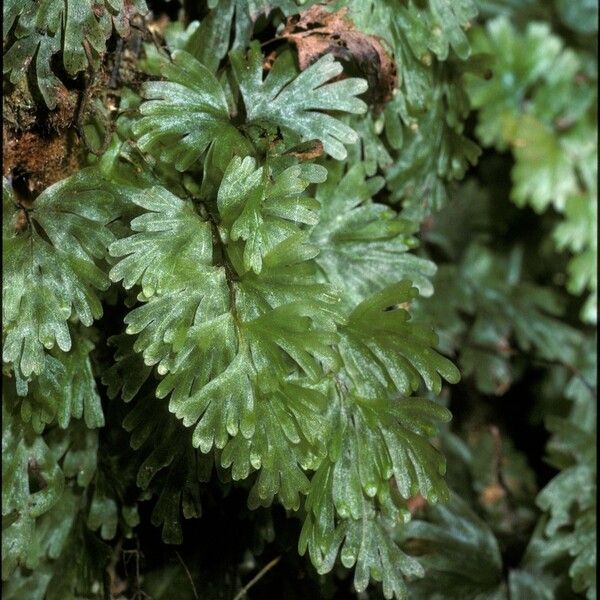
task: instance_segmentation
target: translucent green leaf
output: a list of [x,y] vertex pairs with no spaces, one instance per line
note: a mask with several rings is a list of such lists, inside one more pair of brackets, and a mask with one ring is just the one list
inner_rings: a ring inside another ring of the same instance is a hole
[[40,375],[32,378],[30,382],[24,381],[17,383],[17,392],[24,397],[21,403],[21,417],[25,422],[29,422],[36,432],[41,433],[46,425],[56,421],[62,429],[67,428],[72,418],[79,419],[83,417],[87,427],[92,428],[104,426],[104,416],[90,361],[89,354],[93,348],[93,342],[76,333],[73,337],[73,346],[67,353],[54,349],[46,356],[45,367]]
[[246,479],[252,470],[261,469],[248,498],[249,507],[270,506],[276,493],[286,509],[298,510],[300,506],[300,494],[307,494],[309,487],[309,481],[304,471],[316,467],[323,454],[322,437],[325,432],[323,415],[326,397],[318,391],[292,384],[285,384],[268,398],[263,398],[257,405],[257,425],[253,437],[248,440],[240,436],[231,439],[224,448],[221,457],[222,467],[231,468],[233,480]]
[[[135,13],[144,14],[148,11],[144,0],[129,2],[122,0],[97,0],[93,5],[87,0],[67,0],[63,2],[26,0],[10,0],[4,3],[4,17],[3,40],[10,40],[4,59],[4,73],[9,73],[11,82],[16,83],[24,76],[30,65],[34,65],[34,78],[48,108],[53,109],[57,106],[58,92],[65,87],[51,69],[51,61],[55,53],[62,51],[61,61],[67,73],[72,77],[89,67],[98,69],[100,65],[99,57],[105,52],[106,43],[114,28],[120,36],[126,37],[130,30],[130,19]],[[11,38],[6,37],[16,22]]]
[[308,549],[311,560],[320,574],[331,570],[339,550],[342,564],[347,567],[355,566],[354,584],[357,591],[365,590],[370,578],[383,582],[384,597],[407,598],[405,578],[422,576],[422,569],[418,562],[404,553],[393,539],[393,524],[407,521],[408,515],[399,496],[406,498],[421,493],[433,502],[446,498],[447,492],[442,476],[445,470],[444,458],[429,444],[427,437],[435,433],[439,422],[448,419],[449,413],[439,405],[416,398],[389,401],[371,400],[338,393],[334,406],[338,416],[329,420],[331,429],[328,438],[331,459],[323,461],[313,476],[305,505],[307,514],[299,541],[299,550],[302,555]]
[[3,519],[2,546],[2,576],[3,580],[10,576],[19,564],[31,569],[35,568],[39,560],[39,548],[35,541],[35,533],[36,519],[51,509],[61,499],[64,483],[64,475],[55,457],[43,438],[21,422],[17,416],[6,406],[3,397],[2,414],[2,441],[3,457],[2,472],[2,515]]
[[[315,281],[316,271],[303,263],[313,255],[305,255],[298,245],[303,234],[295,225],[289,236],[263,254],[265,282],[252,271],[244,273],[239,246],[226,244],[227,256],[217,255],[225,266],[213,266],[212,244],[214,240],[209,224],[197,215],[190,204],[155,190],[142,190],[129,196],[129,200],[148,211],[132,220],[132,227],[142,232],[112,244],[110,253],[128,256],[113,267],[111,276],[132,285],[152,273],[152,283],[138,298],[143,302],[126,316],[127,332],[137,336],[132,350],[142,353],[146,365],[158,364],[158,373],[164,376],[156,391],[158,398],[169,396],[170,410],[188,426],[194,426],[192,444],[207,453],[213,446],[221,448],[240,432],[246,440],[258,436],[256,443],[260,453],[271,443],[267,434],[256,430],[258,405],[275,395],[284,402],[292,401],[280,385],[295,370],[317,383],[337,363],[335,323],[339,318],[331,307],[336,301],[326,286]],[[299,166],[281,170],[264,190],[258,190],[265,213],[300,222],[314,219],[309,204],[295,198],[310,182],[323,179],[324,169],[314,166]],[[230,239],[229,229],[245,228],[236,186],[257,191],[242,178],[229,176],[222,183],[218,207],[221,214],[218,238]],[[105,376],[113,395],[120,384],[122,367],[135,363],[131,351],[123,345],[122,361]],[[245,169],[251,174],[256,172],[251,159],[234,159],[232,170]],[[140,379],[124,392],[129,398],[147,377],[149,371],[138,368]],[[286,461],[295,442],[286,439],[281,455]],[[282,473],[282,485],[288,502],[292,495]],[[292,477],[295,469],[289,469],[284,475]]]
[[257,168],[255,159],[248,157],[243,159],[235,157],[229,165],[223,177],[218,194],[218,205],[222,225],[231,240],[244,240],[243,263],[245,269],[260,273],[264,256],[291,237],[301,232],[300,225],[314,225],[318,219],[316,210],[318,206],[315,200],[301,195],[309,184],[325,181],[327,173],[323,167],[309,163],[292,166],[273,176],[267,166]]
[[34,207],[28,212],[26,229],[22,232],[15,222],[23,209],[19,208],[9,188],[5,186],[3,196],[3,329],[5,336],[2,360],[15,364],[24,377],[41,373],[45,363],[45,349],[52,349],[56,345],[65,352],[71,349],[71,337],[67,323],[69,318],[77,317],[83,325],[89,325],[103,314],[97,291],[106,289],[110,283],[97,263],[105,256],[107,247],[114,238],[107,225],[113,218],[113,197],[107,185],[93,169],[80,171],[74,175],[49,187],[35,200]]
[[[417,561],[401,550],[393,539],[392,530],[394,518],[400,518],[396,509],[390,510],[389,499],[383,501],[383,510],[375,510],[372,503],[359,493],[356,499],[357,518],[347,518],[334,525],[334,512],[331,499],[332,487],[335,483],[330,465],[324,463],[313,477],[306,504],[307,514],[299,540],[299,553],[304,554],[308,549],[311,560],[319,573],[324,574],[331,570],[339,550],[342,564],[346,567],[354,567],[354,587],[358,593],[366,589],[370,579],[383,583],[384,598],[408,599],[405,578],[421,577],[424,571]],[[346,495],[351,495],[352,480],[357,476],[346,472]]]
[[408,252],[416,243],[412,235],[414,228],[410,222],[398,218],[394,211],[385,206],[372,202],[370,198],[381,186],[382,182],[376,178],[366,181],[363,167],[360,163],[351,167],[343,177],[331,166],[329,180],[317,188],[317,199],[321,204],[320,221],[311,231],[311,241],[320,250],[315,262],[323,269],[328,281],[341,291],[346,305],[352,308],[370,294],[405,278],[410,279],[423,295],[431,295],[432,288],[429,278],[435,271],[434,264]]
[[171,61],[163,65],[163,74],[166,80],[146,82],[142,91],[146,100],[141,106],[142,118],[135,122],[132,129],[138,140],[138,145],[142,150],[156,154],[165,163],[172,164],[178,171],[185,171],[200,158],[207,149],[217,138],[229,132],[238,145],[244,144],[244,140],[229,120],[229,110],[225,94],[220,83],[210,70],[185,51],[179,50],[173,53]]
[[117,282],[122,280],[126,290],[136,285],[140,285],[145,298],[150,298],[155,294],[160,294],[192,278],[197,273],[200,265],[212,265],[212,236],[209,223],[198,215],[191,203],[180,199],[162,187],[155,186],[130,193],[129,201],[146,210],[143,214],[133,219],[130,225],[135,235],[112,242],[110,249],[111,256],[124,257],[110,271],[110,279]]
[[244,102],[248,122],[266,121],[288,129],[299,135],[302,141],[320,140],[326,152],[336,159],[343,159],[348,155],[343,145],[358,142],[358,136],[351,128],[334,117],[321,111],[333,110],[358,114],[366,111],[365,103],[354,97],[366,91],[367,85],[364,80],[349,78],[334,82],[327,83],[342,72],[342,65],[334,61],[333,55],[326,54],[301,73],[297,74],[291,54],[286,52],[278,58],[263,81],[262,74],[263,57],[258,43],[253,42],[246,57],[239,51],[231,52],[230,59]]
[[361,395],[374,397],[393,389],[404,395],[418,389],[421,377],[428,388],[438,394],[441,389],[441,377],[454,384],[461,376],[453,364],[433,350],[437,343],[437,337],[431,328],[409,321],[411,315],[404,307],[416,296],[417,290],[407,281],[402,281],[372,295],[358,305],[349,316],[347,324],[341,329],[340,351],[346,371]]

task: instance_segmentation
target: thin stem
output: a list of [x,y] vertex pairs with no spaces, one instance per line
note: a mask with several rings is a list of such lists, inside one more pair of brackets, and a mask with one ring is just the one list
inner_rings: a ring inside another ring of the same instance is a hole
[[185,571],[191,584],[193,593],[196,600],[199,600],[199,598],[193,579],[189,570],[179,553],[176,550],[175,552]]
[[246,595],[250,588],[254,585],[270,570],[280,561],[281,557],[280,555],[265,565],[254,578],[239,591],[233,599],[234,600],[240,600]]

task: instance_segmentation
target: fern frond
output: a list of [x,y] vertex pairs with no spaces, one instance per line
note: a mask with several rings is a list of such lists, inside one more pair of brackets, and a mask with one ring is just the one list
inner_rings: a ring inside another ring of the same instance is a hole
[[[72,343],[67,320],[76,316],[82,324],[88,326],[102,315],[102,306],[97,292],[108,288],[109,280],[99,264],[114,237],[107,225],[113,218],[113,196],[108,187],[93,170],[82,170],[76,174],[49,187],[37,198],[32,209],[22,206],[6,183],[3,189],[3,254],[4,258],[3,283],[3,329],[4,335],[3,360],[14,364],[25,378],[43,371],[45,363],[45,351],[57,345],[64,352],[69,351]],[[23,232],[17,220],[24,216],[27,224]]]
[[347,78],[340,81],[330,82],[343,71],[342,64],[335,61],[331,55],[325,55],[297,76],[290,52],[279,55],[263,82],[262,75],[263,58],[258,43],[252,43],[246,57],[239,50],[231,53],[231,64],[244,101],[248,122],[265,122],[277,125],[294,133],[303,141],[318,140],[322,142],[325,152],[341,161],[347,154],[344,144],[351,144],[358,140],[357,134],[347,125],[323,111],[331,110],[355,114],[366,113],[367,105],[356,97],[367,90],[366,81],[356,78]]

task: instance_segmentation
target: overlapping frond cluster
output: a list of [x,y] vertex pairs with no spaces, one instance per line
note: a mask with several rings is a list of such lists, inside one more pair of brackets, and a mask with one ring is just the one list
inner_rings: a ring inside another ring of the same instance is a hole
[[[131,352],[140,353],[148,367],[156,366],[158,398],[168,398],[169,410],[192,430],[191,445],[215,456],[235,481],[253,477],[249,506],[269,506],[275,497],[288,509],[297,510],[306,505],[307,513],[300,550],[307,550],[320,571],[331,570],[340,545],[344,564],[356,564],[356,589],[365,589],[370,576],[378,580],[402,555],[386,533],[402,510],[402,501],[419,491],[434,501],[445,497],[443,458],[427,443],[437,421],[450,418],[445,410],[428,401],[409,397],[424,384],[439,393],[442,377],[455,382],[459,375],[451,363],[434,351],[437,338],[430,328],[410,321],[408,307],[417,292],[410,280],[431,294],[432,263],[406,253],[415,244],[412,224],[370,198],[384,182],[368,177],[361,163],[346,172],[341,163],[301,161],[289,150],[316,138],[333,158],[345,158],[345,144],[358,140],[352,129],[325,111],[363,112],[367,106],[355,97],[366,89],[365,81],[349,78],[329,83],[342,69],[328,54],[299,74],[288,51],[276,59],[265,78],[261,50],[254,44],[247,55],[235,50],[230,57],[236,87],[228,88],[192,55],[181,49],[164,66],[165,80],[146,84],[140,120],[133,125],[138,147],[162,164],[170,163],[186,175],[217,166],[222,174],[217,186],[200,188],[197,196],[178,198],[159,181],[121,191],[141,212],[129,223],[134,234],[111,243],[110,255],[118,259],[109,273],[112,280],[138,290],[138,305],[126,316],[127,333],[136,337],[131,349],[118,352],[114,371],[105,378],[110,384],[119,378],[119,362],[136,360]],[[406,595],[401,575],[383,579],[385,594]],[[140,401],[125,424],[133,428],[144,417],[146,404]],[[378,548],[382,539],[391,554],[381,558]],[[420,571],[413,560],[405,573]],[[390,493],[390,478],[395,480],[398,492]],[[305,194],[311,185],[316,187],[315,198]],[[123,388],[126,400],[136,392]],[[170,448],[168,463],[178,460]],[[157,523],[165,519],[157,505]]]
[[549,462],[561,471],[541,490],[536,502],[547,514],[543,530],[546,546],[542,555],[551,558],[569,555],[569,572],[575,592],[585,593],[588,599],[596,598],[596,511],[597,457],[595,452],[597,432],[597,406],[596,339],[590,339],[580,346],[580,352],[575,363],[578,367],[575,375],[571,374],[564,388],[564,393],[570,402],[570,409],[567,418],[552,416],[548,418],[547,425],[552,434],[547,447]]
[[[50,187],[35,200],[35,209],[5,181],[3,192],[3,356],[6,372],[3,376],[3,516],[2,579],[11,578],[6,590],[8,597],[22,598],[22,586],[57,598],[84,583],[79,571],[81,558],[74,563],[67,579],[55,578],[53,563],[81,537],[94,486],[98,440],[97,430],[105,421],[90,359],[94,336],[89,327],[102,313],[100,294],[110,283],[101,262],[114,236],[106,225],[114,216],[114,199],[96,172],[83,170],[77,174]],[[116,516],[117,504],[110,498],[109,514],[98,514],[87,523],[95,528]],[[31,581],[21,569],[35,569],[37,580]]]
[[539,213],[552,208],[563,217],[551,235],[558,250],[567,250],[574,254],[567,268],[567,289],[574,294],[590,293],[581,315],[584,321],[595,323],[597,310],[597,124],[596,120],[597,102],[596,68],[588,54],[564,47],[564,43],[545,22],[529,23],[521,33],[505,17],[499,17],[473,33],[472,40],[474,51],[489,54],[494,77],[488,80],[469,76],[467,80],[471,102],[479,111],[477,134],[483,145],[512,150],[514,158],[512,199],[519,206],[530,205]]
[[390,46],[398,72],[398,85],[393,97],[378,114],[373,112],[357,126],[361,137],[362,157],[370,175],[379,167],[385,177],[392,201],[401,205],[407,217],[419,221],[442,207],[447,201],[446,183],[463,177],[468,166],[476,163],[480,152],[478,146],[463,134],[464,122],[470,109],[462,81],[465,72],[481,70],[477,61],[469,60],[472,51],[466,34],[477,14],[476,4],[470,0],[455,2],[403,2],[399,0],[372,1],[348,0],[335,3],[347,6],[358,29],[380,37]]
[[63,598],[78,592],[85,594],[102,580],[102,568],[110,549],[89,533],[99,528],[103,539],[113,539],[119,522],[130,530],[137,522],[135,505],[125,506],[103,470],[98,469],[98,429],[106,423],[90,357],[96,337],[91,323],[102,314],[101,293],[110,284],[103,264],[109,242],[115,239],[107,224],[114,216],[114,198],[94,170],[85,170],[50,187],[37,198],[33,209],[5,180],[3,199],[3,396],[2,403],[3,489],[2,578],[8,581],[2,591],[10,598],[34,597]]
[[442,296],[423,302],[422,311],[431,317],[440,334],[442,346],[450,355],[460,354],[459,363],[464,376],[473,376],[480,391],[487,394],[502,395],[520,378],[524,357],[533,356],[545,363],[570,364],[583,338],[578,330],[561,321],[565,308],[561,298],[550,289],[535,285],[521,276],[522,262],[522,248],[515,247],[508,257],[498,255],[482,244],[472,243],[458,265],[442,265],[433,281]]
[[73,343],[69,323],[70,318],[88,327],[103,314],[99,292],[108,288],[109,280],[101,264],[114,237],[107,225],[114,217],[114,199],[99,175],[94,170],[82,170],[70,178],[59,182],[48,188],[36,199],[34,208],[26,205],[12,189],[8,180],[3,181],[3,361],[14,364],[17,380],[27,379],[33,374],[39,376],[46,370],[47,350],[57,347],[63,352],[71,350]]
[[[103,579],[103,568],[110,554],[110,548],[103,540],[113,540],[118,530],[131,532],[138,523],[137,508],[123,496],[121,486],[108,476],[109,470],[99,468],[98,430],[80,421],[75,422],[66,429],[50,427],[42,434],[37,433],[19,414],[12,381],[3,377],[3,423],[2,512],[3,516],[2,559],[3,593],[8,598],[63,598],[78,595],[89,597]],[[98,529],[102,540],[92,533]]]
[[[438,394],[443,380],[458,381],[457,369],[434,350],[438,339],[429,327],[411,320],[410,306],[417,293],[432,294],[433,263],[410,254],[417,225],[371,199],[386,184],[367,159],[348,168],[343,161],[362,134],[344,115],[365,114],[368,105],[358,97],[369,88],[364,78],[343,76],[343,65],[326,52],[300,71],[291,48],[282,48],[268,64],[257,42],[250,43],[251,26],[259,13],[269,15],[273,7],[219,1],[204,22],[178,34],[172,54],[149,50],[146,68],[162,78],[144,83],[141,101],[130,94],[128,104],[139,109],[139,116],[119,118],[116,138],[100,161],[47,189],[32,203],[4,182],[4,360],[13,379],[12,418],[16,426],[33,429],[32,443],[40,446],[43,482],[56,481],[54,496],[31,515],[7,504],[3,514],[17,514],[6,574],[19,586],[22,569],[61,557],[62,546],[34,560],[25,558],[25,531],[42,531],[68,484],[78,511],[64,509],[64,537],[74,534],[79,512],[89,510],[86,526],[108,538],[115,536],[117,504],[100,480],[93,485],[69,483],[68,457],[52,451],[46,438],[58,432],[68,437],[82,416],[91,436],[105,419],[92,373],[93,321],[101,317],[103,294],[112,280],[127,291],[131,308],[125,319],[126,332],[112,339],[117,348],[114,365],[103,372],[109,395],[134,403],[124,423],[142,457],[136,483],[158,498],[152,518],[169,542],[181,542],[180,518],[200,515],[200,484],[209,478],[214,467],[235,481],[250,480],[249,507],[269,506],[275,498],[286,508],[306,515],[299,550],[307,551],[320,572],[331,571],[339,550],[344,565],[356,565],[355,589],[364,590],[370,579],[382,581],[386,597],[407,595],[403,577],[420,574],[419,564],[402,553],[389,534],[397,520],[406,518],[405,500],[419,492],[433,502],[446,497],[443,457],[427,441],[450,413],[435,403],[411,396],[423,386]],[[9,52],[23,51],[33,34],[64,43],[65,70],[72,75],[88,66],[79,55],[91,46],[98,57],[109,31],[108,13],[97,10],[91,17],[100,28],[92,41],[90,28],[80,28],[77,39],[70,34],[74,21],[58,27],[62,12],[53,13],[46,30],[27,28],[28,20],[42,18],[42,9],[8,7],[17,45]],[[443,61],[453,45],[463,59],[469,51],[461,29],[473,8],[466,4],[431,50]],[[413,98],[406,79],[409,98],[390,110],[388,130],[400,135],[414,105],[424,112],[429,106],[423,91]],[[441,27],[450,7],[438,3],[425,12],[413,5],[404,12],[401,39],[425,16]],[[234,16],[239,30],[233,49],[211,46]],[[53,107],[53,75],[37,78],[47,104]],[[286,15],[295,12],[294,4],[277,7]]]
[[[552,233],[558,247],[572,250],[569,290],[595,292],[595,152],[589,119],[597,99],[589,86],[595,75],[585,56],[565,49],[544,25],[532,24],[521,34],[502,18],[468,36],[478,10],[473,0],[338,0],[325,5],[297,0],[211,0],[192,10],[203,18],[186,26],[154,20],[142,47],[128,48],[133,16],[147,13],[144,1],[10,1],[5,5],[5,75],[9,84],[36,83],[46,108],[58,107],[63,85],[88,69],[119,82],[121,60],[141,69],[134,88],[111,89],[105,153],[85,159],[87,166],[32,197],[19,170],[3,181],[3,590],[9,598],[104,597],[106,574],[118,590],[117,555],[138,524],[137,501],[154,499],[151,524],[161,527],[165,543],[182,543],[183,520],[201,516],[207,484],[241,488],[254,515],[277,502],[302,521],[298,549],[322,575],[340,564],[352,570],[357,593],[378,581],[387,597],[418,597],[481,598],[532,597],[533,582],[543,581],[546,598],[570,587],[570,578],[557,575],[556,563],[568,564],[574,589],[594,598],[591,525],[595,518],[595,415],[588,366],[579,352],[586,336],[561,320],[565,310],[559,293],[534,281],[524,244],[492,249],[490,205],[471,183],[454,189],[447,212],[448,189],[481,154],[463,130],[472,102],[479,111],[478,135],[482,144],[513,148],[514,200],[542,212],[552,206],[565,218]],[[443,425],[452,417],[441,396],[460,374],[447,355],[454,358],[479,395],[501,395],[520,378],[525,355],[574,378],[556,385],[573,404],[550,422],[549,460],[561,472],[536,496],[534,476],[518,451],[505,443],[500,458],[495,430],[463,441]],[[540,511],[544,513],[521,565],[503,580],[503,535],[528,533]],[[491,80],[482,56],[471,56],[471,48],[496,56]],[[110,63],[103,59],[113,29],[119,42]],[[556,9],[566,23],[575,18],[559,0]],[[484,10],[512,11],[510,0]],[[593,299],[584,308],[584,318],[591,322]],[[428,246],[417,255],[418,237]]]
[[[466,593],[501,599],[516,597],[571,597],[576,593],[591,599],[596,597],[595,567],[596,563],[596,407],[593,389],[596,385],[595,372],[589,367],[595,364],[595,339],[590,339],[582,347],[581,355],[575,363],[581,370],[574,376],[565,369],[555,369],[551,384],[552,395],[566,393],[570,403],[570,413],[567,418],[550,416],[546,423],[553,435],[548,446],[548,459],[560,472],[536,495],[535,476],[517,450],[506,446],[506,439],[501,442],[499,432],[493,430],[469,443],[448,432],[442,434],[442,448],[451,466],[448,477],[452,489],[450,502],[440,506],[428,506],[418,509],[414,519],[404,526],[397,528],[397,536],[402,549],[408,554],[418,557],[425,570],[425,576],[410,586],[416,598],[435,597],[441,588],[446,598],[461,598]],[[518,565],[512,568],[507,581],[501,577],[502,561],[499,550],[507,533],[530,529],[536,518],[537,509],[543,509]],[[476,505],[485,520],[481,520],[471,509],[465,499]],[[462,550],[459,561],[456,550],[459,546]]]
[[[411,592],[422,598],[444,589],[445,597],[461,597],[467,589],[494,597],[563,597],[575,591],[595,599],[594,577],[595,566],[596,454],[596,337],[565,323],[565,306],[557,289],[533,283],[536,258],[529,255],[525,239],[509,252],[492,251],[488,242],[495,228],[502,230],[507,224],[493,220],[490,196],[470,180],[458,189],[451,206],[436,215],[432,226],[424,234],[425,241],[450,261],[441,263],[433,281],[437,293],[431,298],[420,299],[414,313],[429,315],[440,335],[440,349],[457,360],[464,378],[481,394],[503,396],[525,375],[527,363],[534,362],[544,375],[543,384],[537,391],[535,415],[547,414],[545,423],[552,435],[547,448],[547,461],[560,472],[537,494],[535,480],[521,453],[507,446],[510,440],[495,429],[483,437],[476,427],[467,437],[468,443],[445,431],[442,435],[441,449],[450,464],[448,477],[450,489],[463,500],[469,499],[485,517],[486,524],[478,522],[474,514],[468,516],[469,524],[461,524],[470,509],[456,499],[441,507],[426,507],[415,520],[397,531],[404,550],[417,556],[425,568],[425,577],[411,586]],[[543,510],[518,568],[503,582],[497,559],[491,560],[505,536],[533,527],[539,509]],[[453,561],[449,547],[464,543],[466,529],[477,535],[465,552],[477,553],[477,569],[467,573]],[[434,527],[443,518],[445,523],[461,523],[454,534]],[[461,221],[461,235],[456,235],[455,221]]]
[[129,36],[130,20],[134,15],[147,13],[145,0],[99,0],[92,3],[87,0],[44,0],[40,2],[33,0],[9,0],[4,5],[3,40],[7,47],[4,56],[3,70],[13,84],[19,83],[30,73],[47,107],[54,109],[57,105],[59,94],[66,89],[52,65],[55,55],[61,53],[61,65],[69,76],[73,77],[89,68],[98,69],[105,51],[107,41],[114,29],[122,37]]

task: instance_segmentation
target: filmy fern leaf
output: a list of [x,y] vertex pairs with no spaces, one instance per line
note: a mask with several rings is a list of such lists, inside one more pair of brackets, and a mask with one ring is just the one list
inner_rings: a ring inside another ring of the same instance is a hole
[[35,81],[47,106],[51,109],[56,108],[60,91],[66,89],[51,67],[52,56],[62,50],[62,63],[67,73],[72,77],[90,67],[97,70],[101,63],[100,59],[106,48],[106,43],[114,28],[120,36],[125,37],[130,34],[130,19],[135,13],[146,14],[147,8],[144,0],[101,0],[91,3],[86,0],[66,0],[62,2],[23,0],[9,0],[4,5],[3,40],[9,41],[8,33],[13,31],[13,36],[4,56],[4,73],[9,73],[11,82],[15,83],[25,76],[29,65],[35,65]]
[[358,305],[349,315],[347,323],[341,330],[340,352],[348,375],[362,395],[371,397],[394,390],[402,394],[409,394],[419,388],[421,376],[429,389],[438,394],[441,389],[441,376],[451,382],[457,382],[460,376],[458,371],[450,361],[431,349],[438,343],[435,333],[429,328],[407,322],[410,316],[405,307],[417,293],[409,281],[404,280],[372,295]]
[[423,295],[431,295],[432,287],[429,279],[436,270],[432,263],[408,252],[417,243],[412,236],[413,227],[410,222],[399,218],[393,210],[370,200],[384,183],[380,178],[366,179],[364,166],[359,163],[351,167],[342,177],[339,167],[329,164],[329,179],[317,188],[316,198],[320,203],[319,223],[311,229],[311,241],[319,250],[316,261],[330,283],[336,288],[343,292],[343,303],[352,308],[370,294],[405,278],[410,279]]
[[220,83],[210,70],[183,50],[174,51],[170,61],[163,64],[163,71],[166,81],[153,81],[145,83],[143,92],[146,100],[141,107],[142,118],[134,124],[133,131],[138,139],[138,145],[142,150],[155,153],[164,161],[174,165],[180,172],[188,169],[205,151],[216,138],[229,134],[240,143],[241,136],[230,121],[229,110],[225,94]]
[[[221,226],[232,241],[244,240],[243,260],[244,268],[260,273],[264,256],[291,237],[302,232],[297,225],[314,225],[318,219],[317,210],[319,205],[312,199],[300,195],[310,183],[318,183],[324,181],[328,172],[320,165],[306,164],[294,165],[273,176],[267,167],[256,168],[256,163],[253,158],[247,157],[243,160],[236,157],[230,163],[223,177],[218,194],[218,207],[221,218]],[[299,256],[300,260],[307,258],[304,254]]]
[[89,355],[93,348],[93,343],[79,332],[72,336],[73,344],[69,352],[63,352],[56,348],[46,355],[44,371],[29,381],[20,379],[19,371],[15,371],[17,395],[22,396],[20,416],[24,422],[30,422],[32,427],[36,432],[41,433],[47,425],[56,421],[62,429],[67,428],[72,418],[84,418],[87,427],[92,428],[104,426],[104,417]]
[[30,569],[35,568],[39,560],[39,547],[33,543],[36,519],[47,512],[60,500],[64,484],[64,474],[46,440],[36,434],[29,426],[22,423],[17,415],[6,406],[11,400],[3,395],[2,410],[2,446],[5,457],[2,467],[2,510],[3,524],[2,547],[2,576],[3,580],[12,574],[17,565],[23,565]]
[[334,117],[321,111],[333,111],[360,114],[366,111],[366,103],[354,97],[368,90],[366,81],[355,78],[347,78],[340,81],[329,82],[343,71],[342,65],[334,60],[332,55],[325,55],[296,77],[292,55],[288,52],[278,57],[263,82],[262,75],[262,55],[258,43],[252,43],[246,57],[239,50],[231,54],[232,65],[243,99],[248,121],[272,123],[295,133],[301,141],[318,140],[322,142],[324,150],[334,158],[343,160],[347,154],[344,144],[350,144],[358,141],[358,136],[351,128]]
[[[71,336],[67,322],[70,317],[77,317],[82,324],[88,326],[103,313],[97,290],[105,290],[109,284],[108,278],[99,265],[114,237],[107,225],[113,218],[112,207],[113,197],[106,185],[93,171],[82,170],[68,179],[61,181],[46,189],[36,200],[32,210],[22,206],[6,183],[3,190],[3,253],[4,259],[3,282],[3,329],[4,335],[3,360],[14,364],[26,378],[33,373],[40,374],[44,368],[45,349],[51,349],[56,344],[63,352],[71,349]],[[27,227],[20,226],[19,219],[25,219]]]

